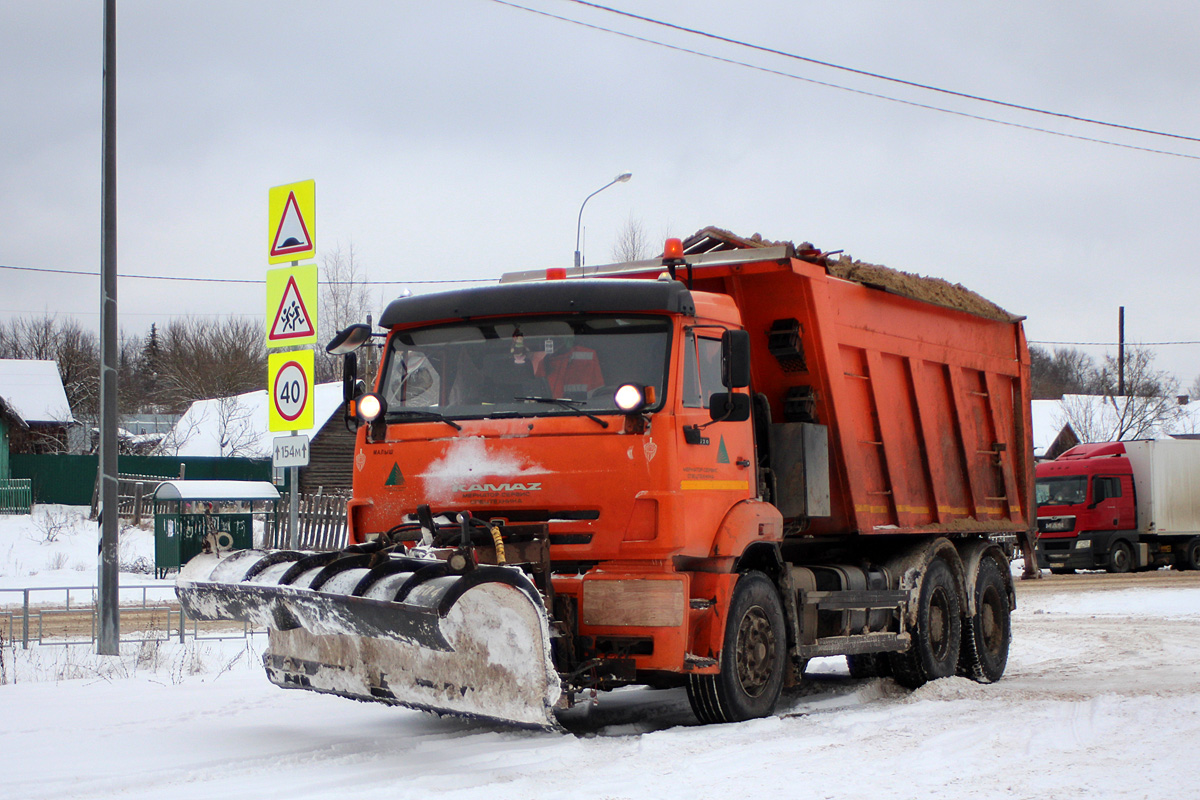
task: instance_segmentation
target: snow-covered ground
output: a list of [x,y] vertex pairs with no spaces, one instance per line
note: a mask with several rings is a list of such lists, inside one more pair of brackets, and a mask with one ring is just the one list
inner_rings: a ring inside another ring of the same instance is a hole
[[[35,587],[92,587],[96,585],[98,569],[99,525],[88,519],[89,509],[85,506],[43,505],[35,505],[32,515],[0,515],[0,606],[21,603],[21,592],[7,591]],[[163,590],[149,593],[152,600],[173,597],[172,580],[154,580],[154,533],[148,522],[143,528],[129,526],[122,520],[119,551],[119,586],[162,586]],[[65,593],[61,590],[31,592],[31,604],[63,604]],[[91,591],[71,591],[72,603],[91,600]],[[125,590],[122,594],[122,602],[141,600],[141,591]]]
[[[601,696],[600,706],[571,713],[568,733],[526,732],[278,688],[267,683],[259,664],[262,641],[132,645],[118,657],[99,657],[82,647],[4,648],[0,707],[0,780],[5,798],[430,798],[654,798],[658,800],[750,797],[975,799],[984,798],[1187,798],[1200,796],[1191,773],[1194,749],[1200,744],[1200,589],[1170,587],[1073,592],[1065,580],[1061,590],[1020,591],[1009,670],[1001,682],[986,686],[953,677],[909,693],[888,679],[850,680],[840,658],[815,661],[801,690],[788,696],[776,717],[739,724],[697,727],[682,691],[634,689]],[[0,563],[8,543],[0,537]]]

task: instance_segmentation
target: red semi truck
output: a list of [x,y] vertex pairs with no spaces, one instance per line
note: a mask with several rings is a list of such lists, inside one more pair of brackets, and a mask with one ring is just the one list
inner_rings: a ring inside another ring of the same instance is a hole
[[553,711],[595,691],[631,684],[683,687],[702,722],[733,721],[772,713],[784,685],[798,681],[812,656],[846,655],[854,675],[891,674],[910,687],[955,673],[994,682],[1006,668],[1014,594],[1009,567],[1012,545],[1020,540],[1033,572],[1029,361],[1021,321],[959,287],[783,244],[769,246],[712,233],[684,245],[674,239],[663,259],[604,267],[509,274],[497,285],[397,299],[382,314],[383,359],[371,392],[359,390],[352,348],[376,334],[364,325],[342,332],[329,350],[347,353],[347,400],[358,421],[349,545],[339,553],[243,551],[223,559],[200,555],[180,576],[179,593],[193,618],[245,618],[272,628],[265,663],[270,679],[282,686],[542,727],[555,726]]
[[1200,569],[1200,441],[1170,439],[1080,444],[1053,460],[1036,466],[1039,541],[1036,548],[1039,565],[1059,575],[1080,569],[1104,569],[1116,573],[1171,566],[1181,569]]

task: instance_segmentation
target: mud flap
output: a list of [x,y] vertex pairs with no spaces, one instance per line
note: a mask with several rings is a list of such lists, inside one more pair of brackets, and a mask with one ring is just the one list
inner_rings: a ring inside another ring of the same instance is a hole
[[401,558],[375,564],[365,556],[338,554],[309,554],[286,551],[243,551],[223,559],[204,554],[189,562],[181,572],[175,589],[187,613],[197,619],[239,619],[269,628],[269,648],[263,659],[269,679],[277,685],[539,728],[558,727],[552,711],[561,697],[560,681],[551,659],[548,620],[538,591],[519,568],[484,566],[463,575],[449,574],[443,561]]

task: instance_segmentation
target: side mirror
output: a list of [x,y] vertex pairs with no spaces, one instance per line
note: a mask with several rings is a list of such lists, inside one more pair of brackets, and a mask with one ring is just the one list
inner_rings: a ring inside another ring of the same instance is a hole
[[371,329],[369,325],[362,323],[353,324],[338,332],[326,347],[326,352],[331,355],[347,355],[354,352],[370,339]]
[[361,383],[358,379],[357,368],[357,355],[353,352],[344,353],[342,382],[343,384],[343,400],[347,405],[361,393],[360,388]]
[[750,385],[750,337],[748,332],[744,330],[726,330],[722,336],[721,345],[721,374],[722,384],[727,388],[742,388]]
[[749,395],[734,393],[714,393],[710,396],[709,405],[710,418],[715,422],[722,421],[741,422],[750,418],[751,412],[751,401]]

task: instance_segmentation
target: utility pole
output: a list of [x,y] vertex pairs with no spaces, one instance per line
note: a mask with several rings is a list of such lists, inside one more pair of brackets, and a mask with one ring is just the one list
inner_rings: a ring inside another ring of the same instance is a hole
[[116,0],[105,0],[104,13],[102,220],[100,418],[99,468],[100,472],[101,533],[98,584],[99,632],[96,652],[101,655],[119,655],[119,611],[117,463],[117,335],[116,137]]
[[1118,364],[1118,397],[1125,397],[1125,361],[1124,354],[1125,332],[1125,323],[1124,314],[1125,310],[1122,305],[1119,309]]

